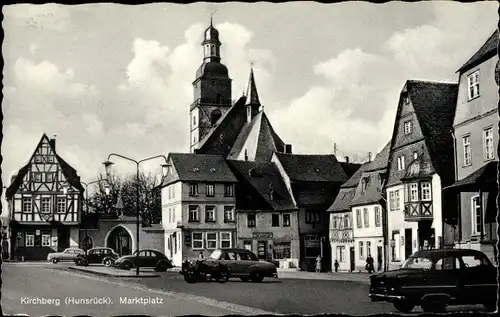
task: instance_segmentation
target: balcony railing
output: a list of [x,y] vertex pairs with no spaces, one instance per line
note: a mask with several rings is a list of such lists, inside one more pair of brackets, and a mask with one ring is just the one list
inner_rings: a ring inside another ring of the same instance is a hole
[[352,228],[348,229],[331,229],[330,232],[330,241],[333,242],[352,242],[354,241],[353,232]]
[[432,220],[433,216],[432,201],[419,201],[417,202],[405,202],[405,207],[404,214],[405,220],[410,222],[414,221],[427,220]]

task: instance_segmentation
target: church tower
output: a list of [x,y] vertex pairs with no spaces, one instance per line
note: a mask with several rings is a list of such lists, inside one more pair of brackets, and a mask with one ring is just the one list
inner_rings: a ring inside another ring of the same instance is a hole
[[231,80],[229,76],[227,67],[221,63],[220,48],[222,44],[219,40],[219,33],[215,27],[213,27],[211,18],[210,25],[206,30],[204,34],[204,39],[201,44],[203,48],[203,64],[198,68],[195,81],[193,82],[194,96],[194,101],[190,107],[190,152],[193,154],[199,143],[217,123],[220,118],[232,107],[231,90]]

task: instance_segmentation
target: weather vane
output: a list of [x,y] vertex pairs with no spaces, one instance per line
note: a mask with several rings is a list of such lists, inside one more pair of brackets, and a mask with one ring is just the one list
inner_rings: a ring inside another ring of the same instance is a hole
[[212,25],[212,20],[214,15],[217,11],[217,6],[214,4],[208,4],[208,9],[210,16],[210,22]]

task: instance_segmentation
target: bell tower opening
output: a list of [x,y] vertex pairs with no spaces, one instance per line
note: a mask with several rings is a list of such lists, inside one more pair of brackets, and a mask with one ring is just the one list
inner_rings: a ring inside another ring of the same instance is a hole
[[220,109],[216,109],[212,111],[211,116],[211,125],[214,126],[216,126],[215,125],[222,115],[222,113]]

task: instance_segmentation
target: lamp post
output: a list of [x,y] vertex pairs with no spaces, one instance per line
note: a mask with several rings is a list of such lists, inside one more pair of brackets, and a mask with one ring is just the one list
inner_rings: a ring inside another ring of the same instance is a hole
[[[81,184],[85,186],[85,199],[86,203],[85,212],[85,218],[87,219],[89,211],[88,196],[88,186],[94,184],[99,183],[105,181],[107,181],[107,179],[100,179],[98,180],[86,183],[79,180],[78,180]],[[88,249],[86,245],[85,246],[85,261],[84,266],[88,266],[87,256],[88,254]],[[86,223],[85,226],[85,240],[88,236],[88,223]],[[63,193],[66,195],[68,192],[68,186],[66,185],[64,186],[63,187]],[[106,185],[105,190],[107,196],[109,193],[109,185]]]
[[158,158],[162,158],[165,160],[165,164],[162,164],[163,177],[166,175],[166,171],[168,167],[168,162],[167,158],[163,155],[157,155],[139,160],[138,161],[122,155],[114,153],[110,153],[108,157],[107,161],[103,162],[106,170],[106,175],[109,177],[111,171],[111,167],[114,163],[110,161],[110,157],[115,156],[127,160],[136,164],[136,217],[136,275],[139,276],[139,246],[140,240],[139,236],[140,226],[139,196],[140,193],[139,188],[140,179],[139,174],[139,167],[141,163],[150,160]]

